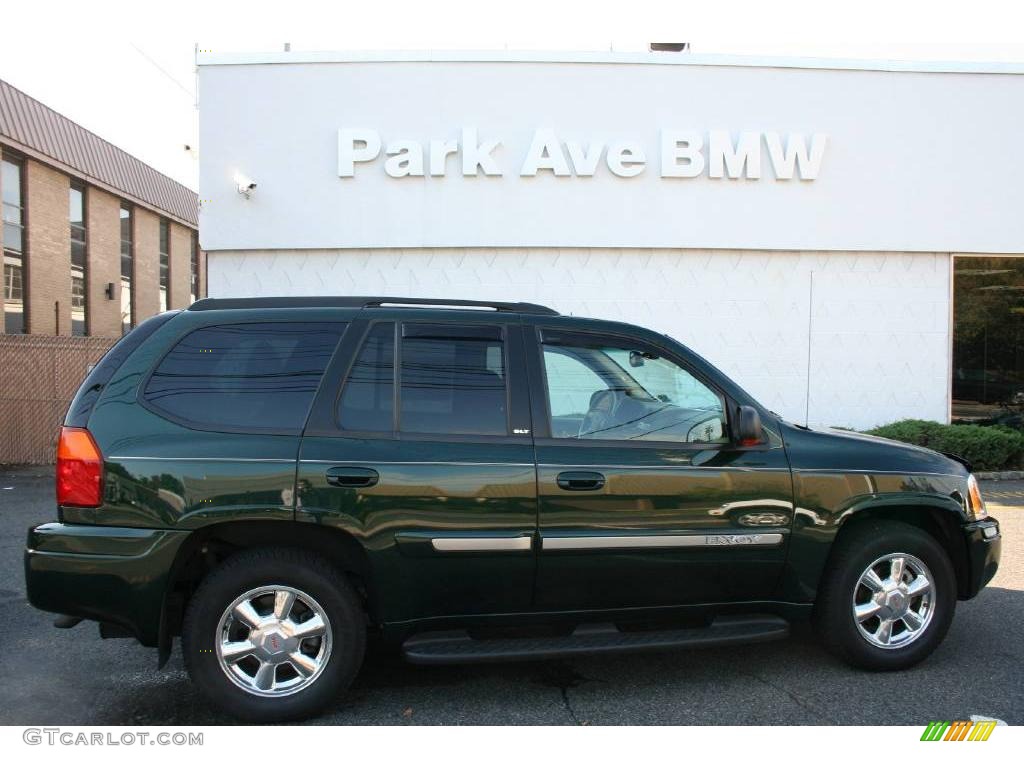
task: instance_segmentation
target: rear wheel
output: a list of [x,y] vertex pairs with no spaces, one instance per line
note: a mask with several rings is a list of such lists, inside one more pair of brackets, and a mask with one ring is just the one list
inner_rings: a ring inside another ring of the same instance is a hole
[[245,552],[228,559],[206,577],[188,605],[182,637],[186,666],[195,684],[212,703],[240,718],[256,722],[298,719],[318,713],[351,683],[362,661],[365,645],[365,618],[357,597],[343,574],[324,558],[298,550],[273,549]]
[[860,525],[838,541],[822,582],[815,608],[815,623],[824,644],[835,654],[852,665],[871,670],[895,670],[910,667],[926,658],[944,638],[954,615],[956,600],[955,574],[947,553],[935,539],[919,528],[891,521],[872,521]]

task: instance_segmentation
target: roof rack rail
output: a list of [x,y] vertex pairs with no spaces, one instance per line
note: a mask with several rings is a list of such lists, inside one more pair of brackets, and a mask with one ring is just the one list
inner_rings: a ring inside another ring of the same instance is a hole
[[190,311],[225,309],[317,307],[366,308],[397,307],[423,307],[457,309],[471,308],[488,309],[499,312],[553,316],[559,314],[556,310],[537,304],[525,302],[497,302],[466,300],[433,299],[416,297],[367,297],[345,296],[303,296],[297,297],[210,298],[200,299],[189,307]]
[[388,297],[377,297],[365,299],[363,307],[414,306],[445,308],[471,308],[490,309],[501,312],[510,312],[523,314],[558,315],[558,311],[542,305],[525,302],[499,302],[468,300],[455,300],[416,298]]

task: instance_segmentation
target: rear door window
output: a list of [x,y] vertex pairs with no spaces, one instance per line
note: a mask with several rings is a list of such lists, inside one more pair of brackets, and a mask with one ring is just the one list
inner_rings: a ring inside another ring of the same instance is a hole
[[399,427],[402,432],[430,434],[508,435],[508,417],[505,357],[502,328],[498,326],[409,323],[403,326],[400,357],[400,408]]
[[344,323],[316,322],[271,322],[210,326],[190,332],[163,358],[146,385],[144,399],[148,405],[170,417],[201,428],[288,432],[301,430],[319,382],[345,327]]

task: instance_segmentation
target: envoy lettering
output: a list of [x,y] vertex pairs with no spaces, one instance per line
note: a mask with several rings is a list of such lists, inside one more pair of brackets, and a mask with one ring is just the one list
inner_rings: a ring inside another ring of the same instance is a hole
[[[770,165],[772,177],[778,180],[800,179],[810,181],[818,177],[827,141],[827,134],[815,133],[808,137],[800,133],[780,134],[776,132],[743,131],[734,136],[725,130],[712,130],[705,134],[694,130],[661,130],[658,151],[659,177],[685,179],[704,175],[713,179],[762,179],[763,166]],[[447,175],[450,157],[454,156],[463,176],[506,176],[495,153],[504,144],[500,138],[480,138],[477,127],[467,126],[461,129],[460,138],[434,139],[424,142],[411,139],[391,139],[385,144],[379,132],[373,129],[343,128],[338,131],[338,177],[354,179],[358,167],[383,159],[383,171],[392,178]],[[591,141],[563,140],[551,129],[536,130],[517,167],[519,177],[533,177],[546,173],[559,177],[592,177],[601,172],[601,165],[614,177],[629,178],[646,173],[649,159],[641,143],[634,140]]]

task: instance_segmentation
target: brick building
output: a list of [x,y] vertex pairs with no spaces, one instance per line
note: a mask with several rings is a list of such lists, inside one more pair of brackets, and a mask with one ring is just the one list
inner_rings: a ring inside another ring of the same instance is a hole
[[56,426],[88,364],[96,361],[117,338],[146,318],[165,309],[183,308],[205,293],[205,256],[199,249],[197,230],[198,195],[8,84],[0,80],[0,195],[2,199],[3,287],[0,304],[0,463],[44,462],[51,459]]

